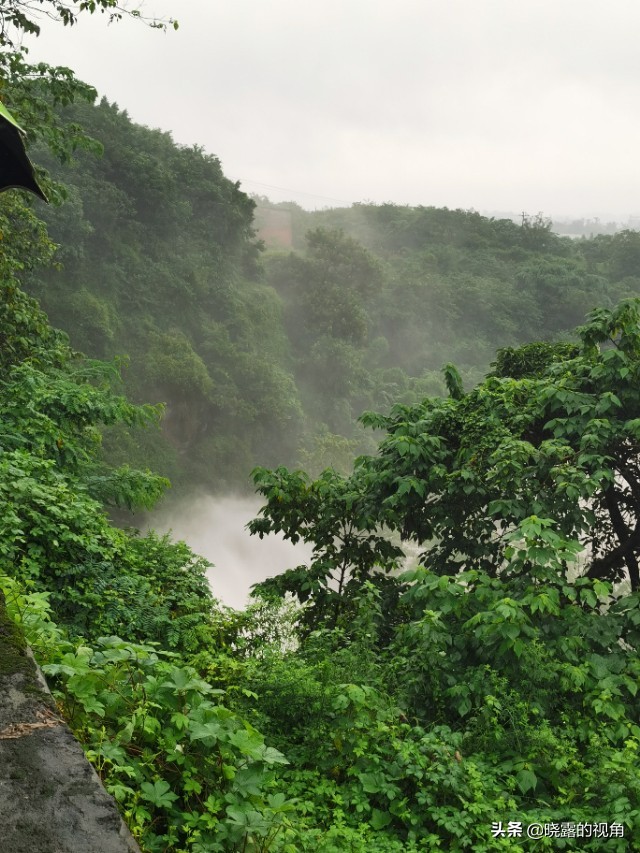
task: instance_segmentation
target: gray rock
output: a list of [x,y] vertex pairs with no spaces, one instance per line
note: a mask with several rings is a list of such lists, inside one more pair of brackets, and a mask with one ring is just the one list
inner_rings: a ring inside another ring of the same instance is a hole
[[16,853],[140,853],[139,848],[122,821],[114,801],[106,791],[71,732],[59,716],[42,675],[12,622],[7,618],[0,592],[0,850]]

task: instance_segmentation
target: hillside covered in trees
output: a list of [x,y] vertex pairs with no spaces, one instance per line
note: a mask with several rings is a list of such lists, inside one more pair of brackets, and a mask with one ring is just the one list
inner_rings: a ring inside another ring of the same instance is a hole
[[[519,225],[462,211],[365,205],[310,214],[290,205],[294,251],[262,251],[253,229],[253,202],[223,175],[218,160],[198,149],[178,149],[167,135],[137,127],[113,105],[68,103],[91,92],[52,72],[26,71],[17,54],[7,72],[12,109],[31,132],[30,152],[60,183],[40,176],[51,196],[66,202],[45,212],[15,192],[0,195],[0,606],[27,638],[50,681],[56,700],[145,853],[344,853],[420,851],[631,850],[640,846],[640,659],[640,300],[640,254],[640,234],[627,232],[575,242],[557,237],[540,217]],[[181,542],[114,526],[106,513],[115,506],[152,507],[168,485],[165,476],[218,489],[244,483],[251,471],[264,508],[250,526],[259,538],[275,531],[313,546],[312,560],[260,585],[254,604],[241,613],[219,606],[205,579],[206,563]],[[409,549],[419,556],[409,571],[403,561]]]
[[52,239],[59,244],[55,267],[28,277],[26,287],[40,300],[54,325],[67,330],[73,346],[95,358],[127,357],[124,388],[134,401],[166,403],[162,433],[144,437],[145,447],[134,447],[119,433],[110,442],[115,459],[133,456],[179,482],[198,483],[213,491],[248,487],[248,473],[255,464],[302,463],[317,470],[329,463],[344,467],[354,452],[374,447],[355,421],[364,409],[387,410],[395,402],[412,402],[442,389],[440,368],[455,361],[467,386],[481,378],[497,347],[561,337],[582,320],[588,310],[639,293],[640,236],[629,231],[577,241],[556,236],[540,215],[520,225],[467,211],[360,204],[350,208],[309,212],[292,204],[271,206],[289,213],[294,250],[262,250],[253,222],[254,202],[224,176],[219,161],[201,150],[176,147],[168,134],[138,126],[107,101],[66,108],[65,119],[81,125],[105,150],[79,150],[61,167],[42,146],[33,154],[65,186],[66,201],[43,212]]

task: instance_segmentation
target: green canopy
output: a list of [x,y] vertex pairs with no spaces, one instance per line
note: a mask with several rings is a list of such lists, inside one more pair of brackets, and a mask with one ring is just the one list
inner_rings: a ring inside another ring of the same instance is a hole
[[26,189],[32,192],[45,201],[47,201],[46,197],[37,183],[32,165],[26,153],[22,136],[24,132],[4,105],[0,102],[0,191],[12,188]]

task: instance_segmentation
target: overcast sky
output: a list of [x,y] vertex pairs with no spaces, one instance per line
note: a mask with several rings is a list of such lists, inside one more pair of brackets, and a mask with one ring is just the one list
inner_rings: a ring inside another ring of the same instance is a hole
[[141,123],[171,131],[176,142],[200,145],[220,158],[226,175],[240,180],[245,191],[314,207],[368,200],[517,212],[611,216],[620,219],[640,210],[640,1],[632,0],[327,0],[146,0],[146,12],[178,17],[181,29],[163,34],[129,20],[109,27],[101,17],[85,18],[72,30],[50,25],[31,47],[31,58],[67,65]]

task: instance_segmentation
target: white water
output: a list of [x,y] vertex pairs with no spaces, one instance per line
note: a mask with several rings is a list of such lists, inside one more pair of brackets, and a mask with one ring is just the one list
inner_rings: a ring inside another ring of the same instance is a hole
[[308,561],[311,553],[311,547],[303,544],[293,545],[277,535],[271,535],[261,540],[256,536],[250,536],[245,525],[258,514],[260,502],[252,498],[226,497],[222,499],[203,494],[177,507],[161,511],[152,518],[150,526],[162,533],[170,532],[174,540],[184,540],[194,552],[206,558],[215,565],[207,574],[214,596],[229,606],[240,609],[247,604],[251,585]]

